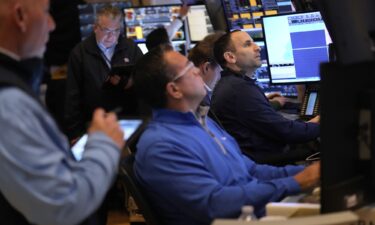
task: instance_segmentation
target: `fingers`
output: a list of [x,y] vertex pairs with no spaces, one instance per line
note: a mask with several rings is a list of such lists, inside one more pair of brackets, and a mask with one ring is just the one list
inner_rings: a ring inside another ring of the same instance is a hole
[[93,114],[93,119],[91,124],[88,130],[90,134],[92,132],[100,131],[104,133],[113,140],[120,149],[124,146],[125,142],[123,136],[124,138],[124,134],[117,121],[117,117],[115,113],[111,112],[110,113],[106,113],[103,109],[96,109]]
[[317,115],[317,116],[308,121],[308,122],[313,123],[315,123],[319,124],[320,122],[320,115]]
[[296,175],[294,177],[297,182],[300,186],[302,190],[304,190],[312,187],[318,184],[320,180],[320,162],[315,162]]
[[272,99],[276,97],[282,97],[282,95],[281,94],[277,92],[274,92],[267,95],[268,100],[269,99]]

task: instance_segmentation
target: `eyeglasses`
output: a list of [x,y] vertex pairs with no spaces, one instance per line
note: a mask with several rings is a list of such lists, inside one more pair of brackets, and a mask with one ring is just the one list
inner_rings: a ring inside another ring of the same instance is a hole
[[195,68],[196,70],[195,64],[194,66],[193,62],[189,62],[183,70],[177,75],[173,78],[171,82],[174,82],[182,77],[187,74],[187,71],[188,73],[190,69]]
[[106,35],[111,35],[109,34],[113,35],[117,35],[121,33],[121,28],[115,29],[116,30],[111,30],[107,28],[102,27],[99,23],[98,25],[99,29]]

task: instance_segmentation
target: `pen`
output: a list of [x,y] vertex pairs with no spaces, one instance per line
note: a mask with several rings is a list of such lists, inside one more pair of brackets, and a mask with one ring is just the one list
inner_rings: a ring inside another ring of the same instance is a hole
[[118,117],[120,112],[121,114],[122,110],[122,107],[117,107],[113,109],[108,112],[113,113],[117,115]]

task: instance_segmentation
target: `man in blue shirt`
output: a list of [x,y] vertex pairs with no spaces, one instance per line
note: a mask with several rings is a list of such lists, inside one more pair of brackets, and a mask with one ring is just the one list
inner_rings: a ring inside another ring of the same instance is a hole
[[216,84],[221,77],[220,73],[222,69],[216,61],[214,57],[213,50],[214,44],[217,39],[225,33],[223,32],[216,32],[218,33],[211,34],[207,36],[201,41],[196,44],[189,52],[188,58],[193,62],[196,67],[200,69],[200,73],[205,84],[207,94],[203,100],[202,105],[210,106],[212,92]]
[[243,152],[259,163],[269,163],[282,164],[306,158],[312,151],[304,148],[294,149],[294,144],[299,144],[314,140],[319,136],[319,119],[315,118],[308,122],[288,120],[276,112],[265,95],[256,83],[256,79],[253,74],[261,65],[260,47],[254,42],[248,33],[240,31],[235,31],[222,36],[215,44],[214,49],[215,58],[223,69],[222,73],[222,77],[216,86],[212,98],[211,105],[211,109],[218,117],[221,123],[224,127],[237,141]]
[[142,135],[137,146],[134,169],[138,180],[161,219],[163,224],[170,225],[187,225],[210,224],[214,218],[233,218],[239,216],[241,207],[245,205],[254,205],[258,217],[265,214],[265,205],[269,202],[279,200],[287,195],[299,193],[301,190],[315,185],[319,179],[319,163],[306,168],[299,166],[274,167],[265,165],[258,165],[242,154],[235,140],[213,121],[204,115],[207,110],[198,107],[206,94],[205,87],[198,68],[184,56],[172,50],[171,46],[160,46],[147,53],[138,63],[136,69],[135,86],[139,93],[140,97],[153,107],[153,118]]
[[[46,224],[61,225],[79,224],[95,212],[105,196],[117,172],[120,150],[124,144],[122,132],[113,113],[106,113],[100,109],[96,110],[88,131],[89,135],[83,158],[80,162],[75,161],[70,151],[68,142],[64,136],[58,129],[56,124],[42,105],[32,88],[39,88],[38,82],[41,76],[36,71],[43,55],[50,30],[54,30],[55,24],[49,13],[49,0],[1,0],[0,5],[0,125],[2,131],[0,138],[0,223],[10,225]],[[88,219],[84,225],[99,223]]]

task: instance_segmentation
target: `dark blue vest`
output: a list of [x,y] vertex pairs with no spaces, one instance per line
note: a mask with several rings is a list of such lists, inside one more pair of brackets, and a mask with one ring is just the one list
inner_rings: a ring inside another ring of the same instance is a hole
[[[33,98],[42,105],[35,91],[30,87],[36,86],[40,86],[38,81],[42,76],[36,73],[42,73],[42,59],[31,59],[27,61],[19,62],[15,61],[8,57],[0,53],[0,88],[9,86],[18,88]],[[12,207],[2,194],[0,189],[0,223],[8,225],[31,225],[21,213]],[[106,208],[103,204],[101,208],[94,213],[84,221],[80,225],[106,225]]]

